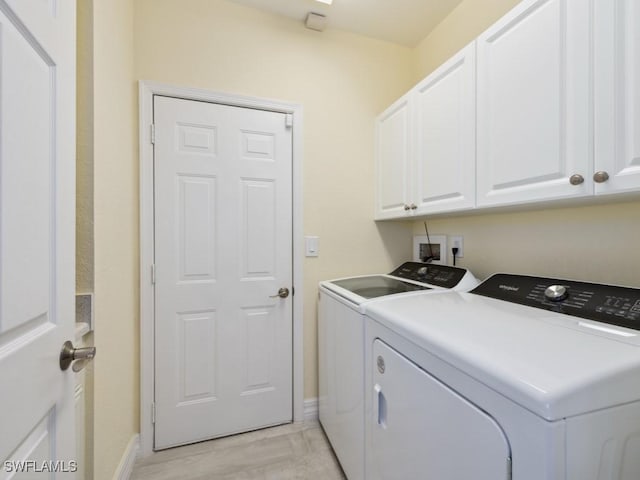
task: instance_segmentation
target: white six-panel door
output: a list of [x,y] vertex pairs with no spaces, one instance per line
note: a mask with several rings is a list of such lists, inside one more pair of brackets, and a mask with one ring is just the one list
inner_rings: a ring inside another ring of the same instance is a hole
[[156,406],[155,445],[157,449],[292,421],[292,297],[274,297],[280,288],[292,289],[292,136],[286,114],[157,96],[154,100],[155,146],[155,230],[156,276],[155,402]]
[[0,0],[0,386],[0,477],[13,476],[20,461],[34,462],[18,471],[18,478],[33,478],[36,469],[58,470],[46,478],[61,478],[68,471],[74,470],[75,455],[74,432],[74,374],[71,369],[62,372],[58,363],[63,341],[73,340],[75,316],[74,301],[75,277],[75,0]]

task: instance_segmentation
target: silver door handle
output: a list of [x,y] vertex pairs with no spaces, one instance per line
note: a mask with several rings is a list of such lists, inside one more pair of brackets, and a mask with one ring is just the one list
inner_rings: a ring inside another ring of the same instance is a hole
[[277,294],[269,296],[271,298],[276,298],[278,297],[283,298],[287,298],[289,295],[289,289],[285,287],[283,287],[279,289]]
[[71,341],[66,341],[63,345],[60,354],[59,362],[61,370],[65,371],[72,363],[77,360],[77,362],[73,364],[72,369],[74,372],[78,372],[84,368],[88,362],[90,362],[96,355],[96,347],[74,348],[74,347]]

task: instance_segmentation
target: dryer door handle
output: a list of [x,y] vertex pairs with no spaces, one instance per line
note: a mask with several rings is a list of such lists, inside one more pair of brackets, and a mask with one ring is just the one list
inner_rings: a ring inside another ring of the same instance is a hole
[[382,428],[386,428],[387,426],[386,422],[387,418],[387,402],[385,397],[382,391],[382,387],[377,383],[374,387],[376,402],[375,409],[376,413],[376,417],[378,426]]

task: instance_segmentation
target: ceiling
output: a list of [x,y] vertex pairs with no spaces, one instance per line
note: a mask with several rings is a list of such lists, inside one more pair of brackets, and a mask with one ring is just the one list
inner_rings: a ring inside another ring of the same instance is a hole
[[344,30],[411,47],[415,46],[463,0],[334,0],[331,6],[312,0],[230,0],[236,3],[296,19],[303,22],[309,12],[324,14],[327,18],[327,27]]

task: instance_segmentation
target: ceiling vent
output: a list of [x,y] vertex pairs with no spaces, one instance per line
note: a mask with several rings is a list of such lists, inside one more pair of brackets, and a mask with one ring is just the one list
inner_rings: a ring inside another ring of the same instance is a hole
[[306,18],[305,25],[307,28],[318,31],[323,31],[326,27],[326,16],[324,15],[312,12],[309,12]]

